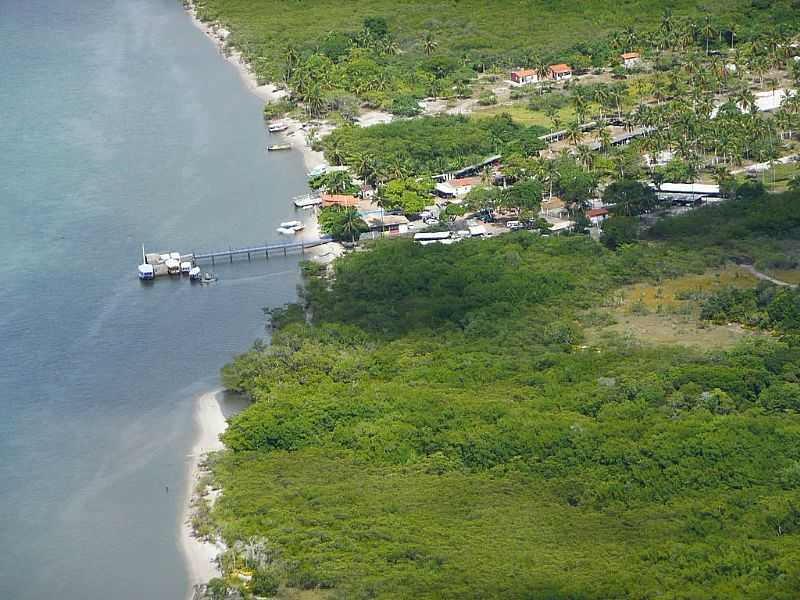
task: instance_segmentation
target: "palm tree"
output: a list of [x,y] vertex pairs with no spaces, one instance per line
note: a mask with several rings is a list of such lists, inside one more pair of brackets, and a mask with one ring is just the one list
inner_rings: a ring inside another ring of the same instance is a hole
[[594,154],[588,146],[581,144],[576,147],[576,151],[578,160],[587,170],[587,172],[591,172],[594,162]]
[[598,139],[600,143],[600,146],[603,152],[607,152],[611,147],[613,139],[611,134],[608,128],[604,127],[599,130]]
[[350,163],[353,168],[356,175],[363,181],[365,185],[373,185],[375,182],[377,171],[374,160],[372,156],[364,153],[360,153],[351,158],[348,162]]
[[736,23],[732,23],[729,27],[730,34],[731,38],[731,51],[732,49],[733,51],[735,42],[736,34],[738,27]]
[[439,45],[437,41],[434,38],[432,32],[427,32],[423,41],[423,49],[426,55],[430,56],[435,52]]
[[583,137],[584,133],[579,122],[573,120],[568,126],[566,132],[566,137],[570,144],[576,147]]
[[603,110],[604,108],[610,100],[611,97],[608,89],[606,85],[602,84],[598,84],[595,90],[594,95],[594,99],[600,106],[600,118],[602,121],[604,117]]
[[400,53],[400,47],[398,43],[393,39],[387,36],[383,41],[382,51],[385,55],[390,56],[394,56]]
[[631,26],[626,26],[622,33],[622,38],[624,42],[626,50],[633,50],[636,44],[638,37],[635,29]]
[[581,91],[581,88],[576,88],[572,97],[572,101],[576,114],[577,118],[580,123],[584,123],[586,118],[586,113],[588,106],[588,101]]
[[303,100],[307,114],[311,117],[318,117],[324,112],[326,104],[325,100],[319,85],[315,83],[305,92]]
[[706,16],[704,24],[702,30],[703,35],[705,36],[706,46],[706,55],[710,54],[709,53],[709,46],[710,38],[714,36],[715,31],[711,24],[709,16]]
[[[534,69],[536,72],[537,77],[540,82],[543,82],[550,78],[551,74],[550,65],[545,61],[543,59],[539,59],[535,64]],[[541,90],[543,94],[544,86],[541,86]]]

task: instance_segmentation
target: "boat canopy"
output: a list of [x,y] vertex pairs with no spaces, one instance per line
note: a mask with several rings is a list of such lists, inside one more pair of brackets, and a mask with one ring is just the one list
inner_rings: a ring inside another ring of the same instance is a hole
[[154,269],[152,265],[148,264],[145,263],[138,266],[138,273],[143,276],[146,275],[153,275],[154,273]]

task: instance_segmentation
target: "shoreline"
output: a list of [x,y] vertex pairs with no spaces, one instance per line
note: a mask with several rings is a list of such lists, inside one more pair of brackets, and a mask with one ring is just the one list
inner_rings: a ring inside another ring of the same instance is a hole
[[[186,0],[184,4],[186,12],[190,15],[192,23],[208,38],[213,42],[222,56],[236,68],[248,91],[258,97],[266,103],[272,103],[285,97],[287,92],[270,83],[260,85],[254,73],[239,51],[234,48],[226,51],[225,42],[230,33],[228,30],[216,24],[203,22],[197,15],[197,8],[192,0]],[[322,166],[329,166],[322,152],[316,152],[306,140],[305,135],[305,129],[310,124],[291,118],[280,119],[289,125],[289,131],[280,134],[293,148],[301,153],[306,172]]]
[[[179,525],[180,546],[184,557],[188,580],[187,600],[193,598],[196,586],[207,583],[211,579],[222,575],[215,559],[226,549],[221,542],[204,541],[195,535],[191,523],[194,512],[194,504],[201,497],[196,490],[198,482],[207,472],[200,466],[204,457],[210,452],[222,450],[224,447],[218,436],[226,430],[227,423],[218,397],[224,392],[220,387],[198,397],[193,405],[194,439],[187,465],[186,484],[181,521]],[[212,502],[215,497],[214,493],[205,492],[201,496]]]

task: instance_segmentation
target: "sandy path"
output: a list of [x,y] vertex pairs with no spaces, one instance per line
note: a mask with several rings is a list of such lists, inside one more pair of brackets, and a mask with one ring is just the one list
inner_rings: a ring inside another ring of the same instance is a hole
[[798,285],[779,280],[768,275],[760,271],[756,270],[753,265],[743,264],[738,265],[747,271],[751,274],[758,279],[770,282],[776,285],[786,287],[793,288],[797,288]]

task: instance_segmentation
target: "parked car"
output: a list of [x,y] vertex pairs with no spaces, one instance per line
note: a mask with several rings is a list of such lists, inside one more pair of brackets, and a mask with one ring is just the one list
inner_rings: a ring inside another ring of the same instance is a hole
[[515,231],[523,228],[524,227],[523,223],[517,220],[511,220],[506,223],[506,228],[511,229],[509,230]]

